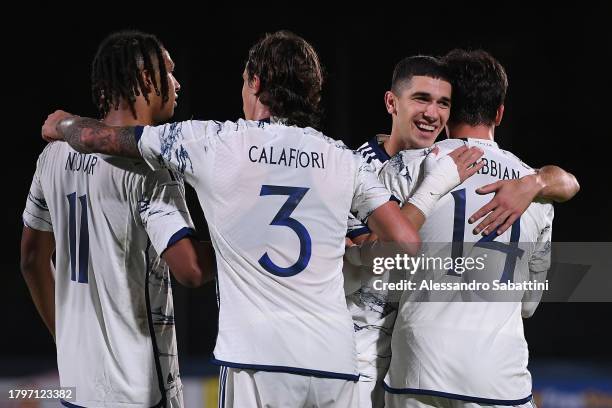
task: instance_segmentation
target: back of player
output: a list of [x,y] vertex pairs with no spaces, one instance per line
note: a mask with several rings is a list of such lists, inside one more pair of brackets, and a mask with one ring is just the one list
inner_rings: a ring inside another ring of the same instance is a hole
[[181,389],[174,326],[172,295],[168,268],[157,254],[190,231],[191,221],[185,208],[175,204],[183,202],[182,187],[168,170],[153,172],[142,162],[113,159],[122,169],[109,164],[102,156],[79,154],[64,143],[51,143],[40,156],[24,214],[24,221],[29,227],[54,232],[56,246],[56,336],[58,365],[61,386],[76,388],[76,400],[70,401],[78,406],[111,406],[115,407],[156,406],[168,397],[171,406],[182,406]]
[[[531,398],[531,377],[527,369],[528,351],[523,331],[520,300],[523,294],[514,297],[515,301],[467,302],[413,302],[415,293],[405,292],[402,298],[392,338],[392,361],[385,383],[386,390],[392,394],[409,394],[434,396],[488,404],[517,405],[527,403]],[[477,188],[501,179],[518,178],[534,172],[511,153],[498,148],[496,142],[480,139],[449,139],[437,144],[443,154],[465,144],[482,148],[486,165],[476,174],[440,200],[420,231],[424,243],[455,243],[454,248],[447,244],[435,246],[435,257],[459,257],[478,256],[479,250],[469,253],[470,242],[521,242],[518,246],[503,245],[505,249],[514,248],[509,254],[489,249],[501,263],[486,262],[488,272],[498,275],[491,278],[504,281],[508,278],[522,281],[532,273],[545,272],[549,265],[549,245],[553,213],[552,204],[533,203],[510,230],[499,236],[494,232],[488,236],[474,235],[465,214],[471,214],[487,202],[488,198],[475,192]],[[396,196],[406,199],[419,176],[423,151],[405,151],[391,161],[383,171],[385,181]],[[439,282],[459,282],[463,278],[454,271],[438,270],[433,272]]]
[[145,127],[139,142],[141,153],[151,166],[159,167],[161,162],[184,172],[186,181],[194,186],[207,219],[218,262],[219,332],[214,354],[216,363],[229,367],[293,373],[355,381],[358,377],[352,323],[346,307],[341,270],[348,209],[352,210],[362,220],[391,196],[377,180],[373,168],[361,161],[359,155],[313,129],[273,123],[240,120],[236,122],[192,121],[157,127]]

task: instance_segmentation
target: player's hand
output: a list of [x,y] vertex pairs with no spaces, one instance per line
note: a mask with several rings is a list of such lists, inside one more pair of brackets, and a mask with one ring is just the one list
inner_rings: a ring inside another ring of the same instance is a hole
[[498,235],[503,233],[523,214],[542,188],[540,183],[538,182],[537,175],[530,175],[520,179],[499,181],[491,184],[485,185],[475,191],[480,194],[488,194],[495,192],[494,198],[487,204],[474,213],[468,220],[470,224],[474,223],[486,216],[484,220],[477,225],[473,232],[475,235],[481,232],[485,235],[487,235],[496,229]]
[[459,174],[460,182],[464,181],[468,178],[477,173],[484,165],[483,161],[476,163],[476,162],[484,153],[483,149],[476,147],[461,146],[447,155],[452,158],[456,165]]
[[57,129],[57,124],[62,120],[71,117],[76,116],[67,112],[59,110],[57,110],[49,115],[46,120],[42,127],[42,131],[41,132],[43,139],[49,142],[57,140],[63,140],[63,135],[60,134]]
[[427,217],[431,212],[439,199],[460,184],[466,179],[477,172],[485,163],[475,163],[484,153],[482,149],[474,147],[470,148],[463,146],[455,150],[448,155],[439,156],[439,149],[436,145],[426,157],[423,164],[423,179],[408,201],[422,212],[423,216]]

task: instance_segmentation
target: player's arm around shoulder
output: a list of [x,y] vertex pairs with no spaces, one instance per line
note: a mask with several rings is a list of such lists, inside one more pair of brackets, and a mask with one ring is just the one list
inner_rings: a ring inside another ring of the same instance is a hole
[[109,126],[95,119],[76,116],[59,110],[49,115],[42,128],[42,136],[46,141],[65,140],[72,148],[81,153],[97,153],[134,158],[142,158],[138,147],[136,135],[136,127],[119,127]]
[[496,193],[493,199],[471,216],[469,222],[474,223],[486,216],[474,229],[475,234],[482,232],[486,235],[497,228],[497,233],[502,234],[524,213],[532,202],[536,200],[541,201],[565,202],[574,197],[580,189],[577,179],[570,173],[557,166],[548,165],[537,170],[532,174],[513,180],[503,180],[484,186],[476,191],[480,194]]

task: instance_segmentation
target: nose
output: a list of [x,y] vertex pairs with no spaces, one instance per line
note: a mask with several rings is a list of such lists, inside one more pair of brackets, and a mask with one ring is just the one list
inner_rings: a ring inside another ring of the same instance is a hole
[[436,103],[429,103],[423,113],[423,115],[426,120],[430,122],[434,122],[435,121],[440,117],[438,107]]
[[181,86],[179,82],[176,78],[172,78],[174,79],[174,86],[175,92],[179,92],[181,88]]

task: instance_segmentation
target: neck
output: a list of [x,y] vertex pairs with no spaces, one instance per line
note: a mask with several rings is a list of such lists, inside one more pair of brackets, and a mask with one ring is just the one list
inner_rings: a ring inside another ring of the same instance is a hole
[[383,142],[384,149],[390,157],[391,157],[403,150],[411,148],[410,146],[404,146],[402,142],[400,137],[396,134],[395,129],[392,130],[390,137]]
[[409,143],[405,142],[400,135],[395,119],[395,117],[392,123],[392,127],[390,136],[383,144],[385,150],[390,157],[391,157],[404,150],[417,148],[417,146],[413,146]]
[[256,105],[255,106],[252,116],[252,120],[261,120],[270,118],[271,116],[270,109],[269,111],[268,107],[262,104],[258,101]]
[[490,126],[484,125],[471,126],[463,123],[458,124],[449,125],[448,129],[450,138],[463,138],[484,139],[494,141],[494,134],[495,126],[493,125]]
[[121,102],[118,109],[116,111],[112,106],[110,112],[103,118],[102,122],[110,126],[120,126],[153,125],[154,123],[152,116],[151,110],[142,107],[139,99],[136,100],[135,107],[137,118],[135,118],[127,103]]

